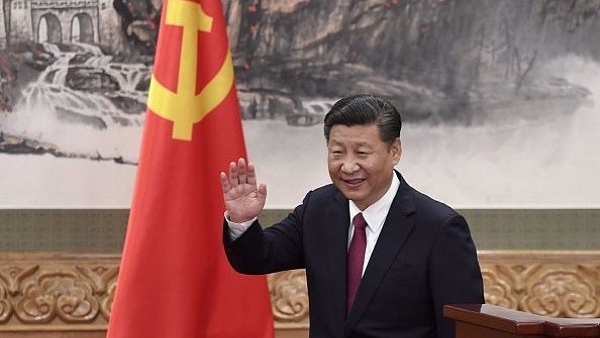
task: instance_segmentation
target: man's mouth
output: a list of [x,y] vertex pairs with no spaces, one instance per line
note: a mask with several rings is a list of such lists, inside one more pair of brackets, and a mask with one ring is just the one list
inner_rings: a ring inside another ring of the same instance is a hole
[[343,179],[343,182],[350,188],[356,188],[360,186],[366,180],[362,178],[358,178],[354,179]]

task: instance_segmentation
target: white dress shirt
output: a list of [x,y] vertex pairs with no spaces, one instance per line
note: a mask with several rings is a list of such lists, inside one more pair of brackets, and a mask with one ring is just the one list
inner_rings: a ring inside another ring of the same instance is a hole
[[[392,203],[401,183],[394,172],[391,185],[387,192],[377,201],[362,211],[363,217],[367,223],[366,232],[366,244],[365,255],[362,272],[364,274],[369,261],[381,232],[384,223]],[[361,212],[353,201],[349,201],[350,220],[352,220],[356,214]],[[351,221],[350,223],[348,237],[348,249],[354,232],[354,227]]]

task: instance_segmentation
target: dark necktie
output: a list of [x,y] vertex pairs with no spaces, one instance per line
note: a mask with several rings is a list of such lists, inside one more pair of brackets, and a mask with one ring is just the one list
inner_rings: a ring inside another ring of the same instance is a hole
[[366,235],[365,228],[367,224],[361,212],[353,218],[354,232],[348,252],[347,267],[348,272],[347,279],[347,313],[349,313],[352,307],[356,293],[358,289],[361,279],[365,253],[366,243]]

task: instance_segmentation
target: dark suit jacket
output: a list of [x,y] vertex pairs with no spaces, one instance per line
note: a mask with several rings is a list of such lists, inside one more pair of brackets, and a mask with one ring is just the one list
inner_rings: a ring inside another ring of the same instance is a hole
[[443,305],[453,303],[484,303],[483,282],[475,248],[466,220],[449,207],[432,199],[410,187],[397,172],[401,182],[363,277],[350,314],[346,318],[346,265],[349,219],[348,201],[334,185],[327,185],[308,193],[301,204],[281,222],[263,230],[257,221],[237,240],[231,242],[226,222],[223,240],[229,262],[236,271],[246,274],[263,274],[292,269],[306,268],[310,310],[310,338],[374,337],[407,338],[442,338],[455,337],[452,321],[443,318]]

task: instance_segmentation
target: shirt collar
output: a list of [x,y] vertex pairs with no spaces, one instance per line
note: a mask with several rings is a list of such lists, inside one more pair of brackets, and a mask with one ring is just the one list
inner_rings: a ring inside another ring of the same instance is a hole
[[[368,207],[362,212],[369,228],[374,231],[377,232],[383,224],[400,185],[400,181],[395,172],[393,172],[392,182],[387,192],[377,201]],[[349,200],[350,219],[352,220],[356,214],[360,213],[360,210],[353,201]]]

